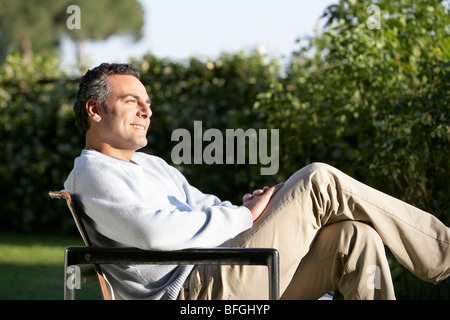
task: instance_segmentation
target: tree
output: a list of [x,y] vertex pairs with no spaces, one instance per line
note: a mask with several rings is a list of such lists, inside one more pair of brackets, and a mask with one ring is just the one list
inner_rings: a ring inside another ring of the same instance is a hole
[[83,60],[83,49],[85,42],[89,40],[96,41],[104,40],[112,36],[121,36],[125,35],[136,41],[142,39],[142,30],[144,23],[144,14],[143,9],[139,1],[135,0],[118,1],[112,0],[98,0],[94,1],[88,0],[66,0],[65,5],[61,7],[56,20],[59,25],[66,25],[66,20],[68,16],[67,9],[70,5],[76,5],[80,8],[81,16],[81,24],[79,29],[63,29],[63,33],[67,35],[77,43],[77,58],[79,66]]
[[48,48],[54,49],[57,44],[57,33],[50,31],[54,29],[52,19],[61,3],[57,5],[49,5],[51,1],[47,1],[47,6],[42,3],[46,1],[31,0],[27,1],[23,0],[12,1],[6,0],[0,0],[0,5],[2,9],[0,11],[0,47],[2,56],[5,57],[8,51],[20,49],[24,55],[26,61],[31,62],[33,55],[33,51],[39,51]]
[[[448,157],[450,136],[448,90],[450,51],[449,8],[439,1],[354,1],[341,0],[338,4],[327,7],[323,16],[324,28],[296,53],[288,70],[286,80],[271,85],[273,89],[261,95],[256,107],[266,115],[269,122],[278,124],[284,128],[284,148],[292,149],[282,161],[292,170],[299,162],[305,164],[311,161],[325,161],[331,163],[363,181],[435,214],[445,221],[449,219],[448,202]],[[379,28],[369,19],[378,18]],[[378,10],[368,9],[375,3]]]
[[[21,49],[27,61],[31,61],[33,52],[44,50],[53,51],[57,49],[62,35],[67,35],[77,43],[77,49],[78,65],[82,63],[82,48],[84,43],[89,40],[95,41],[104,40],[113,35],[128,35],[137,42],[142,36],[142,30],[144,23],[144,13],[141,4],[136,0],[117,1],[111,0],[98,0],[94,1],[84,0],[61,0],[57,1],[47,0],[18,0],[14,1],[0,0],[1,9],[0,14],[0,47],[4,56],[11,49]],[[79,10],[79,28],[69,28],[67,21],[75,13],[69,10],[69,6],[74,6]]]

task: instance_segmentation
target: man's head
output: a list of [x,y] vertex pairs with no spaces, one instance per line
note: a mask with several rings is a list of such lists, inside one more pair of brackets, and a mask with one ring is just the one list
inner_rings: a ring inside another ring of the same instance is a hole
[[150,101],[145,88],[139,79],[139,71],[130,64],[103,64],[89,71],[82,77],[74,109],[77,125],[86,135],[86,142],[87,146],[109,155],[115,156],[129,160],[133,153],[147,144],[146,134],[149,126],[151,114]]
[[100,103],[103,107],[107,108],[106,102],[112,90],[111,84],[107,80],[108,76],[117,74],[124,75],[131,75],[139,79],[140,77],[140,73],[138,69],[132,65],[128,64],[112,64],[104,63],[92,69],[87,71],[85,75],[81,78],[77,95],[77,99],[73,108],[77,125],[84,135],[89,128],[89,123],[88,119],[89,117],[86,110],[86,104],[88,100],[93,99]]

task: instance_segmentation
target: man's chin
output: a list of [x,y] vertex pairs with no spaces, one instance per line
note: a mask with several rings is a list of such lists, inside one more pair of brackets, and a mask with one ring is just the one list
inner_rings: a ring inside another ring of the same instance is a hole
[[136,151],[141,149],[147,146],[148,145],[148,141],[146,139],[145,142],[139,143],[137,146],[137,147]]

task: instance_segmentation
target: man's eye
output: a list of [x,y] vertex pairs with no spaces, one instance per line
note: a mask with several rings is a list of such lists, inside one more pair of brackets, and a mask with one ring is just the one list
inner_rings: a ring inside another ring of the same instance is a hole
[[136,103],[136,100],[132,99],[131,100],[127,100],[126,103]]

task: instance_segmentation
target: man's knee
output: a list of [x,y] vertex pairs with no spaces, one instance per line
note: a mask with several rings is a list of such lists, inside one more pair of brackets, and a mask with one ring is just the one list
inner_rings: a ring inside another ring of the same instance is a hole
[[355,222],[353,226],[353,227],[355,231],[364,242],[365,243],[377,247],[381,246],[382,247],[384,246],[381,238],[377,231],[371,226],[368,224],[361,222]]
[[384,250],[384,246],[382,241],[379,235],[373,227],[365,223],[356,221],[346,221],[334,224],[334,228],[339,228],[340,230],[335,232],[340,232],[340,247],[338,250],[345,254],[350,254],[356,250],[358,251],[370,248],[371,251]]
[[306,168],[311,172],[319,172],[328,171],[331,169],[333,169],[333,167],[325,163],[319,162],[314,162],[304,167]]
[[311,178],[313,178],[317,180],[324,180],[328,181],[335,176],[335,174],[340,171],[339,170],[328,164],[320,162],[314,162],[304,167],[304,169],[308,174],[311,180]]

